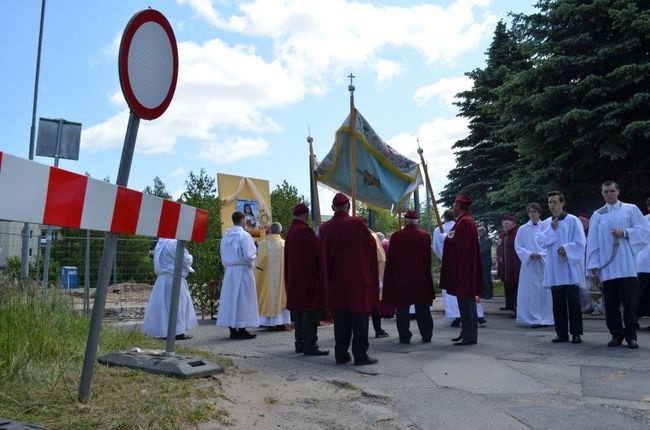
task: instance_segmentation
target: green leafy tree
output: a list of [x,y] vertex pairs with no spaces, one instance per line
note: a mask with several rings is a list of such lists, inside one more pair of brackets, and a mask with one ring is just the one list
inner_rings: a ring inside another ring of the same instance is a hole
[[450,208],[456,195],[461,194],[471,195],[474,200],[472,211],[476,219],[487,225],[495,225],[504,212],[514,209],[506,202],[494,200],[493,195],[501,189],[519,160],[515,145],[500,132],[508,123],[508,118],[504,118],[496,107],[499,96],[499,88],[515,73],[529,68],[529,63],[515,33],[509,32],[503,22],[499,22],[496,27],[493,40],[487,52],[487,63],[484,69],[478,68],[465,74],[473,81],[472,89],[457,94],[460,100],[456,105],[460,108],[459,116],[468,118],[470,132],[467,137],[456,142],[453,147],[456,151],[456,165],[448,175],[449,181],[441,194],[441,201]]
[[282,184],[277,185],[270,195],[271,203],[272,218],[274,222],[279,222],[283,227],[283,236],[285,235],[292,221],[293,207],[300,202],[308,203],[307,199],[302,195],[298,193],[298,189],[294,186],[289,184],[286,180],[283,180]]
[[195,303],[203,315],[215,316],[216,306],[219,295],[219,287],[223,278],[223,268],[220,257],[221,224],[221,202],[217,194],[216,179],[208,175],[202,167],[197,175],[191,171],[185,183],[186,189],[181,196],[180,201],[185,204],[206,210],[209,214],[206,240],[201,243],[187,242],[187,248],[193,257],[193,267],[196,272],[188,278],[192,295]]
[[[375,222],[374,231],[386,234],[397,230],[397,217],[387,210],[379,208],[375,208],[373,209],[375,216]],[[369,221],[369,208],[364,204],[358,201],[357,206],[357,215],[362,217]]]
[[603,204],[598,192],[600,183],[606,179],[618,180],[626,200],[639,204],[650,194],[650,154],[647,150],[650,139],[650,49],[650,2],[638,0],[541,0],[537,3],[538,13],[517,16],[516,24],[531,50],[532,67],[513,75],[498,91],[500,97],[497,106],[510,123],[503,131],[516,146],[520,159],[517,169],[495,197],[499,200],[523,203],[551,189],[560,189],[567,197],[569,210],[593,209]]
[[153,182],[153,186],[147,185],[143,191],[145,193],[163,198],[164,199],[171,199],[172,195],[168,191],[165,185],[159,176],[155,176]]

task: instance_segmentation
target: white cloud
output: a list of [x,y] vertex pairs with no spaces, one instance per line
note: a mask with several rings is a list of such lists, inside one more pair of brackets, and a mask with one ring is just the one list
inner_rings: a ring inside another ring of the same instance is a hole
[[182,4],[188,4],[207,21],[218,28],[274,40],[276,58],[289,69],[292,76],[301,77],[318,91],[325,87],[329,77],[339,75],[345,70],[366,65],[376,68],[376,64],[381,61],[382,50],[388,47],[409,48],[421,54],[428,63],[441,62],[451,63],[466,51],[477,47],[482,37],[491,32],[498,17],[486,12],[480,17],[475,16],[475,10],[489,6],[489,0],[459,0],[446,7],[435,5],[416,5],[403,7],[374,5],[343,0],[255,0],[239,3],[240,14],[225,18],[221,16],[213,4],[207,0],[177,0]]
[[447,174],[455,165],[455,156],[452,147],[456,141],[465,137],[469,134],[467,118],[436,118],[431,121],[421,125],[416,135],[408,133],[401,133],[388,140],[387,143],[403,155],[419,163],[420,159],[417,153],[417,138],[423,150],[423,155],[428,167],[428,171],[434,192],[437,196],[447,182]]
[[253,156],[265,155],[268,151],[268,142],[263,139],[259,138],[254,139],[250,138],[237,138],[221,142],[204,143],[198,154],[198,158],[220,164],[230,163],[235,161]]
[[170,175],[172,178],[184,175],[187,173],[187,169],[183,166],[180,166],[174,170]]
[[453,103],[456,101],[455,96],[460,92],[468,90],[472,88],[473,82],[468,76],[458,76],[457,77],[447,78],[443,78],[432,84],[421,87],[416,90],[413,98],[416,103],[421,106],[426,104],[432,97],[439,96],[450,107],[454,108]]
[[381,84],[386,84],[390,82],[393,78],[403,72],[403,67],[398,63],[393,61],[383,60],[378,60],[375,66],[375,69],[377,73],[377,81]]

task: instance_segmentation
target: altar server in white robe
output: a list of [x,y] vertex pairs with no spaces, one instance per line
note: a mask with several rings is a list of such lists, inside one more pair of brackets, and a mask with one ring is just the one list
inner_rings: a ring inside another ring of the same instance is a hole
[[246,327],[259,327],[258,306],[254,270],[254,266],[257,250],[254,242],[250,234],[244,230],[245,216],[243,212],[236,211],[232,215],[233,227],[227,230],[221,241],[220,250],[222,263],[225,267],[225,272],[221,290],[218,312],[217,326],[230,328],[230,339],[251,339],[257,336],[246,331]]
[[[637,312],[638,300],[637,255],[647,244],[650,234],[647,223],[638,207],[632,204],[623,203],[618,200],[620,191],[617,182],[607,180],[601,186],[601,193],[606,203],[603,207],[595,211],[590,219],[587,253],[587,264],[588,274],[599,277],[603,285],[605,305],[606,323],[612,337],[607,346],[620,346],[625,338],[630,349],[638,348],[637,337]],[[623,306],[623,319],[620,310],[621,302]]]
[[[639,280],[639,301],[637,318],[650,317],[650,242],[648,242],[644,248],[637,255],[637,272]],[[650,212],[644,216],[650,229]],[[650,211],[650,198],[646,198],[646,205]],[[642,329],[640,328],[642,330],[650,331],[650,326]]]
[[554,324],[551,292],[546,288],[542,287],[546,254],[544,250],[537,243],[535,239],[536,234],[542,226],[541,216],[541,206],[537,203],[531,203],[526,206],[530,221],[519,228],[516,235],[514,244],[516,252],[521,262],[518,287],[516,320],[518,324],[529,325],[533,328]]
[[[435,228],[432,243],[432,248],[435,255],[442,261],[444,241],[447,233],[452,229],[455,224],[455,219],[453,210],[449,209],[443,212],[443,222],[442,226],[445,234],[441,233],[439,228]],[[445,314],[445,318],[452,321],[452,327],[460,327],[460,313],[456,296],[447,293],[446,289],[442,289],[444,308]],[[478,326],[484,326],[487,322],[484,316],[484,310],[480,303],[477,306]],[[414,313],[414,306],[413,309],[412,313]]]
[[[159,239],[154,250],[154,270],[157,276],[144,316],[143,327],[144,334],[159,338],[166,338],[167,334],[170,308],[177,242],[175,239]],[[194,307],[186,279],[189,273],[195,273],[191,266],[194,259],[185,248],[183,260],[177,319],[174,333],[176,340],[189,339],[193,336],[186,333],[198,325]]]
[[554,323],[557,336],[551,341],[554,343],[569,342],[569,331],[572,335],[571,343],[582,343],[581,337],[583,331],[580,296],[579,288],[586,288],[585,277],[585,256],[586,240],[581,222],[574,216],[563,211],[565,200],[564,195],[558,191],[552,191],[547,194],[548,198],[548,205],[552,216],[544,221],[543,225],[536,234],[536,240],[538,244],[546,253],[544,276],[542,286],[551,289],[553,308]]

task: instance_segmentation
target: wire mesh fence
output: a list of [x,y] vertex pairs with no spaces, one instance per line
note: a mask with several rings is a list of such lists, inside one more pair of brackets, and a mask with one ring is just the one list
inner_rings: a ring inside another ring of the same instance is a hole
[[[31,247],[28,278],[52,287],[69,289],[77,308],[87,310],[92,306],[105,238],[104,233],[81,230],[64,229],[53,232],[50,241],[49,259],[45,258],[48,240],[45,230],[36,235]],[[132,318],[141,317],[156,279],[153,261],[156,238],[127,236],[118,238],[109,284],[106,317]],[[186,246],[194,258],[193,267],[197,273],[189,275],[187,279],[197,312],[206,317],[214,317],[223,272],[219,256],[220,239],[213,239],[199,244],[187,242]],[[20,253],[22,238],[20,232],[0,231],[0,267],[6,277],[18,279],[20,275]]]

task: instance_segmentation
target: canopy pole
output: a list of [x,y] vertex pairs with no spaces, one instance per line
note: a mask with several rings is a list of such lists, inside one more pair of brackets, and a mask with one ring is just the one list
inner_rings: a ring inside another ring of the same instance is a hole
[[418,147],[417,151],[420,156],[421,162],[425,177],[426,185],[428,191],[431,199],[432,205],[438,226],[440,232],[444,234],[444,231],[439,213],[437,206],[437,204],[429,178],[427,166],[423,156],[423,151],[419,143],[419,139],[417,139]]
[[313,150],[313,139],[311,136],[310,131],[307,140],[309,145],[309,149],[310,157],[309,155],[310,177],[310,184],[312,220],[316,227],[321,224],[321,217],[319,199],[316,176],[315,172],[316,166],[316,161],[315,156]]
[[350,84],[348,87],[350,94],[350,124],[349,139],[350,151],[351,173],[351,188],[352,210],[352,216],[356,216],[356,154],[355,143],[356,139],[355,135],[356,127],[356,119],[354,103],[354,95],[355,87],[353,83],[354,76],[351,72],[349,76],[350,80]]

